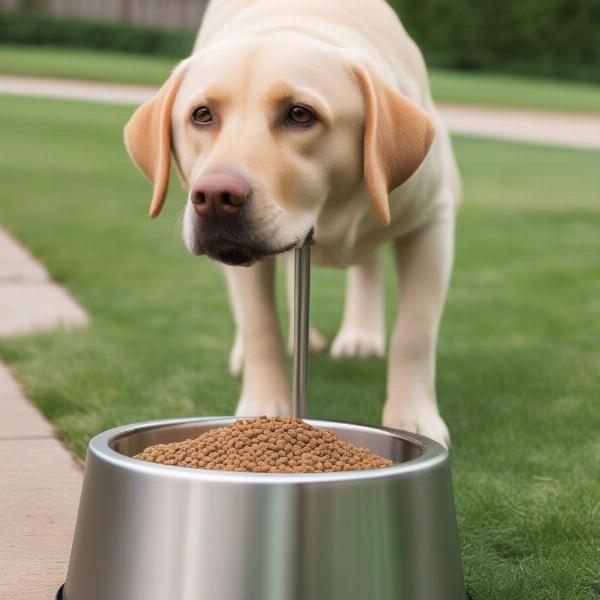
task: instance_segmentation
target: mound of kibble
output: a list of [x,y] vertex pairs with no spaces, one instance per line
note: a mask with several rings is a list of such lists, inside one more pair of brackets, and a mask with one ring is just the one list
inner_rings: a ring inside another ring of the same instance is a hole
[[374,454],[371,450],[358,447],[342,440],[332,431],[313,427],[299,418],[260,417],[240,420],[228,426],[211,430],[196,438],[173,443],[150,446],[134,457],[150,462],[194,468],[244,472],[272,473],[291,472],[331,472],[363,470],[391,466],[393,462]]

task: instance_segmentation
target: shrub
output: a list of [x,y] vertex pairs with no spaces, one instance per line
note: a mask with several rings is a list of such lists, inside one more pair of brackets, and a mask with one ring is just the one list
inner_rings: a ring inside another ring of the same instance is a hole
[[0,13],[0,43],[39,45],[48,45],[110,50],[143,54],[161,54],[179,58],[188,55],[193,45],[195,32],[167,31],[156,28],[142,27],[124,23],[97,22],[75,19],[58,18],[42,14],[27,15],[14,13]]
[[567,78],[576,78],[600,81],[600,0],[390,0],[409,32],[420,46],[431,65],[454,68],[495,70]]

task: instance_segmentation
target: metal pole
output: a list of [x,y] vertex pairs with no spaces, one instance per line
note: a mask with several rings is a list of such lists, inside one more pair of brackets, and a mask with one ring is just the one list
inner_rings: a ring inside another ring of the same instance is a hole
[[293,416],[301,418],[305,417],[307,383],[308,361],[309,302],[310,292],[310,246],[306,245],[295,249],[295,276],[294,299],[294,338],[293,361]]

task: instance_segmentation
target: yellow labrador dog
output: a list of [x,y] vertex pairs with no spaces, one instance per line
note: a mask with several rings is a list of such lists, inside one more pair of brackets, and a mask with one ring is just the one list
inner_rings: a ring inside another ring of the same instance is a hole
[[[230,362],[234,372],[243,364],[243,385],[237,415],[289,414],[292,400],[286,375],[284,346],[276,313],[273,286],[275,260],[261,260],[286,252],[314,238],[314,264],[348,268],[347,296],[342,327],[331,348],[334,356],[382,355],[385,347],[382,278],[376,250],[387,241],[393,244],[400,292],[397,319],[390,346],[387,398],[383,413],[383,425],[418,432],[447,443],[449,434],[437,408],[435,388],[435,356],[437,333],[452,268],[455,212],[460,193],[460,181],[448,135],[433,104],[422,56],[385,0],[211,0],[191,57],[181,62],[157,94],[135,112],[125,129],[126,146],[134,162],[154,184],[150,213],[153,218],[160,213],[168,186],[171,157],[188,192],[183,221],[183,235],[188,251],[224,262],[238,334]],[[315,349],[324,343],[313,330],[310,341]]]

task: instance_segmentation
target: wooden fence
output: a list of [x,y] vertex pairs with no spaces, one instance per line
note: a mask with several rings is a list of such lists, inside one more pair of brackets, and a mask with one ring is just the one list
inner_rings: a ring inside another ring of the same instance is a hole
[[196,29],[199,25],[208,0],[0,0],[0,11],[40,12],[57,16],[73,17],[98,21],[123,21],[141,25],[161,27],[167,29]]

